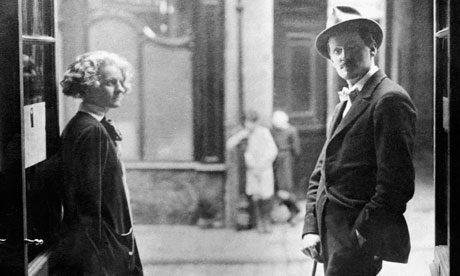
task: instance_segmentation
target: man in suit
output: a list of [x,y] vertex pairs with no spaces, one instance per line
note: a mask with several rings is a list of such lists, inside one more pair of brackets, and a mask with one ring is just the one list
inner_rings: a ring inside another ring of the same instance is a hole
[[316,37],[316,48],[320,54],[331,62],[340,77],[347,81],[348,87],[338,93],[342,100],[336,107],[327,131],[327,138],[315,168],[311,176],[307,194],[306,214],[302,236],[303,252],[318,261],[324,262],[325,276],[376,276],[382,266],[382,260],[396,262],[406,263],[410,250],[410,241],[407,225],[403,216],[407,202],[413,197],[414,187],[413,148],[415,132],[416,110],[407,92],[383,73],[375,64],[375,58],[383,37],[382,29],[375,21],[364,18],[352,7],[335,7],[328,21],[328,27]]

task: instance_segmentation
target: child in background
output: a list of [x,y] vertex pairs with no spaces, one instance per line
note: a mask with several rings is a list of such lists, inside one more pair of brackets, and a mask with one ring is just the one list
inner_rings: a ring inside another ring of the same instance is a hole
[[278,149],[278,155],[274,163],[275,185],[277,190],[276,195],[280,202],[288,208],[290,215],[288,221],[291,225],[295,225],[297,215],[300,211],[297,205],[296,206],[295,196],[293,192],[294,186],[293,173],[293,169],[295,157],[299,155],[301,150],[297,129],[289,124],[289,117],[284,111],[274,111],[272,119],[272,127],[271,132]]
[[254,213],[256,220],[257,230],[262,233],[271,233],[271,201],[274,194],[274,182],[273,163],[277,155],[278,150],[268,128],[264,127],[259,124],[259,117],[256,111],[250,110],[245,115],[244,129],[238,132],[229,139],[227,143],[227,147],[232,147],[236,145],[246,138],[248,139],[247,146],[244,155],[246,170],[246,183],[245,192],[250,197],[253,202],[254,209]]

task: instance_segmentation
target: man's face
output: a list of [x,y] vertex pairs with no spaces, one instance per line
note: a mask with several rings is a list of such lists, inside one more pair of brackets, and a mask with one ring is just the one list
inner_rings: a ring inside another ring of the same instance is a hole
[[368,72],[373,62],[372,58],[374,54],[373,52],[371,56],[371,50],[364,42],[357,32],[344,32],[331,36],[328,43],[330,59],[339,76],[345,80],[353,84],[357,82],[362,76]]
[[116,108],[120,106],[124,93],[126,93],[127,89],[124,82],[125,80],[120,69],[115,66],[109,65],[101,69],[101,73],[100,84],[98,87],[90,87],[89,93],[85,93],[83,100],[86,102],[105,108]]

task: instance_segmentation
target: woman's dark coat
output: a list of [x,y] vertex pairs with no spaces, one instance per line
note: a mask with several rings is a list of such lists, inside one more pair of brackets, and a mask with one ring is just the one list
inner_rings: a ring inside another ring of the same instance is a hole
[[300,141],[297,129],[292,126],[287,127],[289,128],[283,129],[273,127],[271,131],[273,138],[278,149],[278,154],[275,160],[274,164],[275,184],[276,190],[283,190],[291,192],[294,188],[294,178],[293,174],[294,170],[294,165],[295,157],[299,155],[301,150],[300,145]]
[[122,164],[118,155],[115,141],[110,137],[106,128],[103,124],[89,114],[82,112],[78,112],[67,125],[62,135],[62,149],[61,154],[64,181],[61,192],[64,212],[62,236],[57,248],[51,258],[51,275],[75,275],[134,276],[143,275],[133,231],[128,199],[123,181],[124,173]]

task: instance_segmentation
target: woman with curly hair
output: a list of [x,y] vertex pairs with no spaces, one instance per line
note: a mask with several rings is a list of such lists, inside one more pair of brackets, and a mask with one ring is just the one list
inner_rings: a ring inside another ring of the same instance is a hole
[[131,67],[126,60],[115,54],[102,51],[81,54],[68,68],[61,83],[64,95],[82,99],[78,112],[69,122],[62,133],[61,155],[63,176],[63,183],[61,193],[64,214],[60,241],[50,260],[50,275],[81,276],[85,275],[124,276],[138,276],[143,274],[136,243],[133,233],[133,224],[129,201],[129,194],[126,183],[124,166],[120,158],[120,147],[121,135],[105,116],[110,109],[119,107],[124,96],[128,91]]

